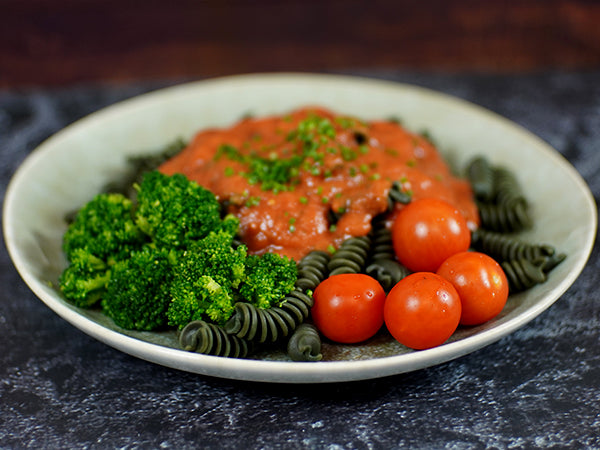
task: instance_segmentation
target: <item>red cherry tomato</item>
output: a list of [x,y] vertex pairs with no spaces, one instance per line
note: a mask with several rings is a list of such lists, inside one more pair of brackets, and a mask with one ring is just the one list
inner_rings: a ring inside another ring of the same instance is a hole
[[355,343],[363,341],[373,336],[383,326],[383,309],[386,297],[384,290],[374,278],[363,274],[341,274],[331,276],[319,284],[313,293],[314,303],[311,313],[314,324],[323,335],[334,342],[345,343]]
[[488,321],[500,313],[506,304],[509,292],[508,282],[504,271],[496,261],[487,255],[477,252],[461,252],[450,257],[437,269],[437,274],[451,282],[460,296],[462,306],[461,325],[477,325]]
[[413,272],[424,271],[435,272],[441,263],[453,254],[468,250],[471,240],[471,234],[466,221],[458,209],[444,201],[432,198],[424,198],[413,201],[400,210],[392,226],[392,234],[394,250],[399,261]]
[[461,305],[459,296],[452,284],[443,278],[434,273],[428,272],[417,272],[406,277],[396,284],[389,293],[385,302],[384,311],[385,324],[394,338],[405,346],[418,350],[430,348],[443,344],[454,332],[458,326],[461,313]]

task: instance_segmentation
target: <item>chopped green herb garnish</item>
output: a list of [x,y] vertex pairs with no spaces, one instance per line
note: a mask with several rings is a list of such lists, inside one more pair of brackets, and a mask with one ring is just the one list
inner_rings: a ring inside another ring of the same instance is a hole
[[[355,161],[359,155],[367,153],[370,149],[365,143],[366,137],[363,132],[356,131],[355,135],[361,137],[358,148],[353,148],[335,143],[336,131],[330,119],[316,115],[312,115],[298,123],[295,129],[289,132],[285,139],[291,144],[279,152],[274,151],[274,146],[262,146],[253,150],[242,153],[234,146],[226,144],[220,146],[215,156],[215,160],[225,157],[233,161],[243,164],[246,168],[239,173],[246,178],[249,184],[258,185],[265,191],[281,192],[290,190],[301,181],[299,177],[302,170],[316,176],[328,178],[333,176],[333,169],[325,166],[325,154],[335,154],[339,152],[345,161]],[[344,117],[341,121],[335,120],[342,126],[355,126],[358,122],[354,119]],[[263,138],[258,132],[242,145],[249,145]],[[233,169],[227,168],[224,173],[229,176],[234,174]],[[350,169],[351,176],[355,175],[355,169]]]
[[260,203],[260,197],[250,197],[246,200],[245,205],[245,206],[250,207],[254,206],[258,206]]
[[342,145],[341,150],[341,155],[343,160],[346,161],[351,161],[355,160],[358,156],[356,151],[348,147]]
[[348,129],[354,127],[356,123],[356,120],[352,118],[346,117],[337,117],[335,120],[336,123],[340,125],[343,129]]

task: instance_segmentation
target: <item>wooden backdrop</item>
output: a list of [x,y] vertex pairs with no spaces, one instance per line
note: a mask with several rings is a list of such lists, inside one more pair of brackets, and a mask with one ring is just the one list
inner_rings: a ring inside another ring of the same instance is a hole
[[600,1],[570,0],[425,0],[421,1],[389,0],[213,0],[209,1],[45,0],[0,0],[0,87],[39,85],[59,85],[96,81],[200,77],[259,71],[331,71],[361,68],[388,68],[414,70],[469,70],[507,72],[553,69],[579,69],[600,68]]

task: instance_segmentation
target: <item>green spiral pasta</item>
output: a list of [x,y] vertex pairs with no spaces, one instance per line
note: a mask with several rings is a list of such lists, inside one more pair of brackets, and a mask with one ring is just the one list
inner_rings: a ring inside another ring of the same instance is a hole
[[545,282],[547,278],[547,276],[543,266],[543,260],[533,262],[523,258],[518,260],[505,261],[500,264],[505,273],[509,283],[509,293],[513,294],[519,292],[526,290],[538,284]]
[[251,352],[254,346],[250,342],[228,334],[219,326],[199,320],[191,322],[182,329],[179,335],[179,343],[184,350],[210,355],[238,358],[246,358]]
[[480,216],[482,228],[502,233],[516,232],[531,228],[532,224],[528,202],[514,173],[507,168],[502,166],[491,165],[485,156],[477,156],[471,160],[467,166],[467,177],[472,187]]
[[353,237],[346,240],[342,243],[340,247],[332,256],[328,264],[329,276],[340,274],[349,273],[361,273],[365,268],[370,249],[371,241],[370,236],[363,236],[359,237]]
[[394,181],[389,191],[388,196],[388,202],[390,211],[394,207],[395,203],[407,204],[411,202],[412,196],[410,192],[405,191],[402,187],[401,183],[398,181]]
[[401,264],[396,260],[392,240],[391,232],[385,223],[385,217],[379,216],[372,221],[371,242],[369,261],[365,270],[366,274],[376,279],[387,293],[394,285],[402,279],[406,277],[409,273],[408,269]]
[[224,326],[225,332],[232,335],[259,343],[269,342],[273,343],[289,335],[310,316],[310,309],[314,303],[312,297],[298,289],[295,289],[285,296],[281,306],[264,309],[260,309],[247,302],[239,302],[235,304],[233,314]]
[[321,353],[321,339],[319,333],[314,325],[306,323],[303,323],[296,328],[288,341],[287,350],[288,356],[294,361],[306,361],[304,362],[320,361],[323,357]]
[[298,265],[298,273],[295,287],[303,291],[313,291],[319,283],[327,277],[329,273],[328,264],[331,258],[330,254],[324,251],[314,250],[301,259]]
[[370,234],[371,238],[370,257],[371,261],[379,259],[391,259],[395,258],[395,252],[393,247],[391,230],[386,225],[386,215],[377,215],[371,222],[372,229]]
[[512,235],[481,229],[472,232],[472,237],[471,244],[473,248],[487,254],[497,260],[502,261],[525,259],[532,261],[539,260],[543,258],[551,257],[555,255],[555,247],[545,244],[532,244],[524,242]]
[[505,204],[486,203],[476,200],[476,204],[479,212],[482,228],[498,232],[509,233],[522,231],[532,227],[532,222],[526,207],[523,203]]
[[505,167],[499,166],[493,168],[494,182],[494,187],[495,201],[497,204],[513,206],[517,204],[522,204],[525,209],[528,207],[528,202],[516,177],[512,171]]
[[475,197],[480,200],[485,202],[489,202],[493,200],[495,191],[494,184],[494,171],[487,159],[481,156],[477,156],[471,160],[467,166],[466,175],[472,187]]
[[562,253],[556,253],[556,252],[551,255],[549,255],[542,259],[540,262],[542,270],[546,273],[548,273],[553,269],[565,259],[566,259],[566,254]]

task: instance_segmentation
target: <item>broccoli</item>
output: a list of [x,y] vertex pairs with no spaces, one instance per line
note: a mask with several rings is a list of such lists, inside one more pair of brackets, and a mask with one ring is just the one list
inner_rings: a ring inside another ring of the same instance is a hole
[[174,278],[170,290],[172,302],[167,313],[169,324],[181,328],[191,321],[201,317],[221,325],[229,318],[233,311],[235,289],[239,286],[245,275],[245,263],[247,256],[247,248],[243,245],[233,248],[233,234],[220,230],[209,234],[204,238],[194,242],[184,251],[175,268]]
[[170,326],[182,328],[193,320],[203,320],[222,325],[231,317],[236,301],[246,300],[263,309],[284,300],[285,294],[292,290],[296,281],[296,266],[293,260],[273,254],[247,256],[247,247],[234,240],[239,228],[239,220],[231,214],[221,218],[221,207],[214,194],[179,174],[168,176],[154,170],[146,174],[139,185],[135,186],[136,198],[129,200],[124,195],[115,193],[100,194],[80,210],[64,235],[63,247],[70,263],[60,277],[60,287],[66,298],[81,307],[92,307],[100,302],[103,312],[119,326],[126,329],[150,331]]
[[59,280],[59,286],[65,297],[73,302],[77,307],[88,308],[97,303],[106,291],[106,287],[110,277],[110,268],[103,260],[95,256],[87,250],[82,248],[74,248],[71,253],[71,260],[69,265],[62,273]]
[[132,252],[129,259],[119,261],[112,267],[110,279],[107,286],[106,293],[102,300],[102,307],[105,314],[113,319],[118,326],[127,329],[148,331],[162,328],[167,325],[166,312],[170,302],[169,288],[173,275],[173,268],[177,261],[178,255],[175,250],[170,250],[147,243],[140,251]]
[[292,259],[273,253],[266,253],[262,255],[250,255],[246,260],[246,271],[243,283],[240,286],[239,291],[242,298],[260,308],[268,308],[280,304],[284,299],[285,295],[291,291],[294,287],[297,279],[297,270],[296,263]]
[[239,228],[239,219],[232,214],[227,214],[223,219],[218,229],[212,231],[222,231],[232,236],[236,236],[238,232]]
[[103,193],[96,196],[79,210],[74,220],[69,226],[63,238],[63,248],[68,259],[71,260],[73,252],[77,249],[84,249],[109,264],[113,263],[128,256],[129,252],[140,248],[145,238],[133,221],[133,203],[122,194],[110,193]]
[[137,189],[137,207],[135,215],[135,221],[139,228],[151,238],[158,245],[182,248],[188,245],[189,241],[203,238],[211,231],[218,229],[222,225],[221,214],[221,206],[213,193],[180,174],[169,176],[156,171],[146,173]]
[[188,283],[176,285],[177,297],[174,297],[167,313],[169,325],[175,326],[181,329],[189,323],[195,320],[207,320],[218,324],[223,325],[233,312],[233,308],[234,303],[231,291],[221,285],[208,275],[204,275],[195,280]]

